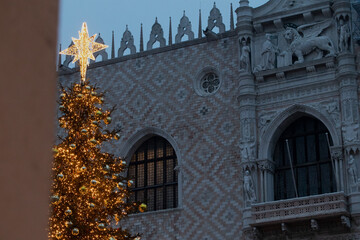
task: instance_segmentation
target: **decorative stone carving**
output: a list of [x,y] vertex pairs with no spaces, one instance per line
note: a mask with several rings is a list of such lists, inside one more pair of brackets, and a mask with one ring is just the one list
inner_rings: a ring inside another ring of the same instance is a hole
[[164,37],[164,33],[162,28],[160,24],[158,22],[157,17],[153,26],[152,25],[152,30],[150,35],[150,39],[147,44],[147,50],[151,50],[153,46],[153,44],[157,41],[159,41],[160,45],[160,47],[164,47],[166,45],[166,41]]
[[189,40],[193,40],[194,38],[194,32],[192,31],[192,27],[191,22],[190,22],[188,17],[185,15],[185,11],[184,10],[184,14],[180,21],[180,23],[178,27],[178,32],[176,36],[175,37],[175,43],[179,43],[184,35],[187,35]]
[[348,125],[343,125],[342,128],[344,140],[345,145],[346,144],[351,144],[357,142],[358,142],[358,136],[359,124],[346,124]]
[[274,35],[270,34],[266,34],[265,36],[266,38],[265,42],[264,42],[262,47],[260,64],[254,68],[254,72],[255,72],[266,70],[273,69],[275,68],[275,64],[276,54],[279,52],[278,47],[273,44],[271,40]]
[[311,219],[310,224],[312,230],[314,231],[318,231],[319,230],[319,226],[317,220],[313,219]]
[[338,21],[338,28],[339,42],[338,44],[340,53],[341,52],[345,52],[350,50],[351,34],[350,28],[349,26],[349,22],[345,20],[342,18],[341,17]]
[[241,143],[240,150],[241,148],[241,156],[243,161],[249,161],[254,159],[255,149],[255,144],[251,142],[247,142],[245,143]]
[[341,123],[340,116],[340,109],[338,101],[333,101],[331,102],[325,103],[325,109],[327,113],[328,114],[332,117],[336,126],[336,127],[340,127]]
[[249,170],[247,170],[245,171],[244,180],[244,187],[245,197],[247,201],[251,202],[251,203],[256,201],[255,189],[255,185],[254,184]]
[[222,16],[219,9],[217,8],[215,2],[214,5],[211,11],[210,10],[210,15],[208,18],[208,24],[207,29],[212,30],[216,27],[218,27],[219,31],[219,33],[221,33],[225,32],[225,26],[222,20]]
[[358,171],[357,168],[353,154],[350,154],[349,156],[348,165],[347,163],[347,168],[349,176],[350,185],[356,185],[359,181],[357,171]]
[[275,163],[272,161],[265,159],[266,160],[261,160],[257,161],[258,166],[260,170],[264,171],[266,170],[272,172],[270,173],[274,173],[275,169]]
[[[325,50],[327,53],[325,57],[335,56],[335,51],[334,46],[330,38],[326,36],[319,36],[324,30],[330,26],[332,22],[328,20],[326,21],[308,24],[300,26],[296,29],[292,27],[287,27],[284,34],[284,38],[290,43],[289,49],[291,53],[297,57],[298,59],[295,64],[304,62],[304,56],[308,55],[315,50],[318,54],[314,59],[322,59]],[[303,36],[300,35],[302,32]]]
[[246,40],[243,38],[240,43],[240,50],[241,48],[240,57],[240,70],[245,72],[250,73],[251,71],[250,51],[250,47]]
[[120,47],[118,51],[118,57],[123,56],[124,53],[127,48],[131,49],[130,50],[130,54],[132,54],[136,53],[136,48],[134,44],[134,40],[133,36],[129,30],[128,31],[128,27],[126,24],[126,29],[121,40]]
[[341,216],[341,222],[343,225],[344,226],[349,229],[351,228],[351,222],[349,217],[347,216]]
[[[96,52],[93,54],[95,59],[100,55],[102,57],[102,61],[104,61],[108,59],[108,54],[105,50],[104,48],[103,50]],[[95,41],[95,42],[103,44],[105,44],[103,39],[101,38],[100,34],[100,32],[98,36]],[[95,60],[90,60],[90,64],[91,63],[95,62]]]

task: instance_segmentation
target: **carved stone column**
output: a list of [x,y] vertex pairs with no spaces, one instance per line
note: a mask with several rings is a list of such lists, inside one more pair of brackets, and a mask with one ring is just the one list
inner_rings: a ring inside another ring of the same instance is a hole
[[257,163],[260,175],[260,197],[262,198],[259,198],[261,202],[273,201],[274,199],[274,178],[275,164],[273,161],[266,159],[262,160],[258,160]]
[[331,156],[334,166],[334,171],[336,182],[337,191],[343,191],[345,190],[344,171],[346,171],[346,167],[344,167],[344,157],[343,155],[342,146],[334,146],[330,148],[330,152]]

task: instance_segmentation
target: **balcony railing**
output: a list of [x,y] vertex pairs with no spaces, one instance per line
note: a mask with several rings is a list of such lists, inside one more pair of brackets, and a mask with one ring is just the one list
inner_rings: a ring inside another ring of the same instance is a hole
[[288,222],[298,221],[308,219],[317,218],[315,219],[324,218],[330,216],[345,215],[349,215],[347,204],[347,198],[343,192],[339,192],[335,193],[332,193],[320,195],[310,196],[284,200],[255,204],[251,206],[252,226],[258,226],[268,224]]

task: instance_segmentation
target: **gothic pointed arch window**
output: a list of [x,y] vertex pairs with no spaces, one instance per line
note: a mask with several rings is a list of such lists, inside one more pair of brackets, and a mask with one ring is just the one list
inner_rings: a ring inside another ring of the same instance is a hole
[[147,211],[155,211],[164,209],[175,208],[178,206],[178,174],[176,169],[177,163],[177,157],[173,147],[171,145],[167,140],[159,136],[154,136],[147,140],[136,150],[131,159],[128,172],[130,178],[135,180],[132,189],[133,192],[131,201],[146,203],[148,207]]
[[[285,130],[279,138],[274,151],[273,158],[275,165],[275,173],[274,186],[275,200],[294,198],[296,197],[296,189],[299,197],[328,193],[336,191],[336,184],[332,166],[327,137],[328,136],[331,145],[331,138],[325,125],[317,119],[307,116],[303,116],[295,121],[289,126]],[[290,162],[291,158],[292,164]]]

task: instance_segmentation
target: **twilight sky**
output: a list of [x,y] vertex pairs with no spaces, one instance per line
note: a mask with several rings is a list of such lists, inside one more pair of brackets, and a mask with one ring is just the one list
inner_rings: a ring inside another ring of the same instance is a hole
[[[156,16],[164,31],[164,36],[166,39],[166,44],[168,44],[169,29],[169,17],[172,17],[172,23],[173,43],[178,29],[177,28],[184,11],[189,18],[192,24],[192,29],[197,38],[198,29],[199,9],[201,9],[202,15],[202,28],[205,29],[207,25],[207,20],[209,13],[213,6],[215,0],[60,0],[60,20],[58,42],[62,44],[62,49],[67,48],[71,41],[71,37],[78,38],[78,32],[81,28],[82,22],[87,22],[89,35],[101,33],[101,36],[107,45],[111,46],[111,33],[115,30],[115,52],[117,58],[117,51],[120,46],[120,42],[127,25],[134,37],[135,44],[137,51],[139,50],[140,34],[140,24],[143,23],[144,37],[144,45],[146,50],[146,44],[149,39],[151,28],[155,21]],[[230,3],[232,3],[234,11],[239,5],[239,0],[219,0],[215,3],[222,15],[227,31],[230,27]],[[255,7],[259,6],[267,2],[267,0],[250,0],[250,6]],[[236,22],[236,16],[234,12],[234,19]]]

